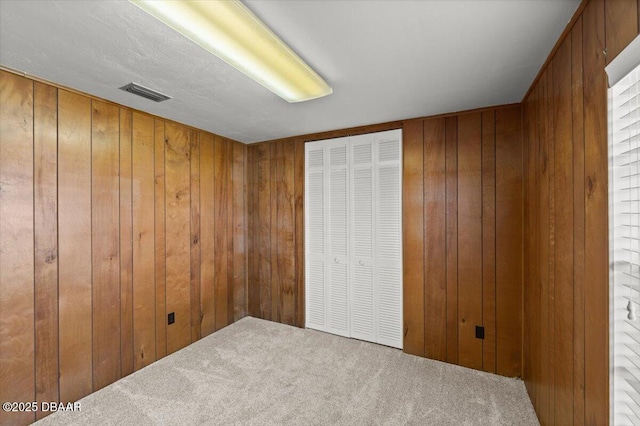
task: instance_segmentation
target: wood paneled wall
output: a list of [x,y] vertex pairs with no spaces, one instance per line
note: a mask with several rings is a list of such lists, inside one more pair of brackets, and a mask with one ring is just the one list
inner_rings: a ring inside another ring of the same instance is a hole
[[608,234],[607,79],[604,68],[638,33],[638,2],[634,0],[590,0],[582,3],[523,102],[523,121],[525,152],[525,233],[524,380],[541,423],[547,425],[587,424],[601,425],[609,422],[609,317]]
[[[447,117],[410,121],[404,124],[404,200],[403,211],[404,233],[404,352],[509,376],[521,376],[522,274],[523,241],[521,112],[519,105],[507,108],[493,109]],[[476,339],[476,326],[484,327],[485,339]]]
[[[405,352],[511,376],[521,376],[522,259],[522,142],[520,105],[463,114],[348,129],[256,144],[248,146],[249,268],[249,315],[304,327],[304,142],[308,141],[404,127],[404,280]],[[475,338],[475,325],[485,326],[485,341]]]
[[250,284],[248,288],[249,296],[248,305],[249,315],[286,324],[304,327],[304,213],[303,205],[304,197],[304,140],[294,138],[268,143],[248,146],[247,160],[248,176],[248,212],[249,220],[248,255],[249,259],[248,278]]
[[[223,138],[0,70],[0,401],[75,401],[243,317],[246,311],[246,266],[245,145]],[[1,424],[25,424],[40,418],[44,413],[4,413],[0,412]],[[167,313],[175,312],[175,323],[167,326]]]

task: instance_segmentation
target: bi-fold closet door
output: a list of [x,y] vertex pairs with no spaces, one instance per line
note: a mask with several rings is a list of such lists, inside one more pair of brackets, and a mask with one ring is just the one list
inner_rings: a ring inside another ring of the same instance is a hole
[[340,335],[402,348],[402,332],[401,155],[402,135],[401,130],[383,132],[306,143],[305,161],[306,321],[306,327]]

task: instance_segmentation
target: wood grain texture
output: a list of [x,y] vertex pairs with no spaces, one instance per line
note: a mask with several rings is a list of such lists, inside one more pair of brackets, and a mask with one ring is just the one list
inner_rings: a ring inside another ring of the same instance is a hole
[[[495,111],[482,112],[482,238],[482,303],[483,319],[482,324],[485,329],[485,337],[482,343],[483,349],[483,370],[494,373],[496,372],[496,353],[497,349],[496,338],[496,212],[496,134]],[[500,141],[504,143],[510,143],[510,141]]]
[[573,348],[573,367],[574,375],[573,392],[574,424],[584,424],[584,383],[585,375],[584,366],[585,352],[584,341],[585,337],[584,282],[585,248],[585,219],[584,144],[583,79],[582,56],[583,51],[582,36],[582,16],[576,22],[571,32],[572,48],[572,85],[572,103],[573,173],[573,207],[574,216],[573,220],[574,278],[574,291]]
[[165,180],[166,208],[165,212],[166,224],[166,312],[175,314],[175,323],[167,326],[167,354],[170,354],[188,345],[191,341],[190,284],[190,150],[190,130],[184,126],[167,123],[165,129],[166,142],[165,147]]
[[459,364],[471,368],[482,369],[482,340],[475,338],[475,327],[482,324],[482,188],[481,177],[482,173],[481,154],[481,113],[462,115],[458,117],[458,275],[458,290]]
[[555,396],[555,316],[556,312],[555,295],[555,247],[556,243],[555,230],[555,194],[554,190],[555,168],[555,138],[556,140],[554,117],[553,113],[555,101],[553,94],[554,69],[551,65],[548,70],[547,89],[547,106],[546,110],[547,122],[547,152],[549,215],[549,255],[548,276],[549,318],[548,327],[549,339],[548,343],[549,347],[549,416],[551,424],[555,424]]
[[290,139],[282,143],[280,159],[278,163],[281,170],[280,179],[277,186],[278,190],[277,223],[276,229],[278,245],[278,257],[275,266],[280,278],[280,285],[278,293],[279,316],[280,322],[291,325],[295,325],[295,308],[296,300],[294,292],[295,288],[295,245],[294,234],[295,230],[294,201],[294,155],[295,149],[294,140]]
[[446,203],[445,118],[439,118],[430,120],[424,120],[424,161],[423,165],[424,175],[424,242],[424,297],[425,357],[445,361],[447,349],[446,332],[446,303],[447,299],[446,276]]
[[199,340],[201,336],[201,310],[200,293],[201,285],[200,281],[201,277],[201,233],[200,192],[201,188],[200,179],[200,132],[191,129],[189,137],[190,141],[190,233],[190,307],[191,317],[190,321],[191,335],[191,343]]
[[132,178],[133,244],[132,248],[133,260],[132,278],[133,286],[133,336],[134,370],[138,370],[154,362],[156,358],[156,290],[154,210],[155,171],[154,167],[155,155],[154,122],[153,118],[146,115],[134,112],[132,119]]
[[258,266],[258,225],[259,213],[257,207],[259,193],[256,189],[257,175],[257,158],[258,146],[251,145],[247,147],[247,173],[248,229],[247,241],[248,265],[248,315],[255,317],[259,317],[260,296],[260,288],[258,284],[259,275]]
[[532,152],[533,139],[532,124],[533,118],[532,109],[532,101],[529,97],[522,105],[523,135],[523,163],[524,185],[524,227],[523,231],[524,241],[524,248],[523,257],[528,260],[523,263],[523,301],[528,301],[523,306],[523,378],[530,399],[535,410],[535,381],[533,377],[533,369],[532,355],[536,342],[531,324],[532,311],[536,308],[533,294],[532,277],[534,268],[530,261],[533,257],[533,247],[534,233],[532,228],[533,200],[532,159],[536,157]]
[[[199,257],[201,204],[200,190],[205,188],[209,202],[208,218],[201,222],[209,225],[212,248],[214,225],[214,185],[226,185],[225,242],[227,256],[227,324],[245,314],[246,294],[245,146],[225,138],[226,177],[213,183],[213,148],[200,150],[200,141],[213,141],[213,135],[193,129],[73,92],[0,70],[0,134],[0,228],[0,352],[0,395],[5,401],[72,402],[167,354],[166,306],[177,313],[176,327],[170,330],[170,351],[199,339],[199,293],[207,262]],[[27,424],[47,413],[0,414],[2,423]],[[200,167],[208,162],[211,179],[204,185],[201,181]],[[169,279],[168,293],[165,279],[168,265]],[[210,251],[210,263],[212,272],[214,253]]]
[[538,136],[540,148],[529,148],[530,164],[536,167],[528,172],[527,203],[533,211],[530,227],[535,228],[533,249],[525,259],[526,263],[535,265],[527,276],[526,289],[534,303],[525,313],[525,334],[528,329],[532,341],[530,352],[525,352],[524,363],[532,366],[525,377],[537,414],[543,424],[607,424],[609,417],[608,289],[607,184],[607,91],[604,67],[638,32],[637,22],[629,15],[637,15],[637,3],[622,1],[590,0],[584,2],[567,31],[568,36],[559,41],[556,55],[548,61],[551,65],[544,68],[543,77],[524,99],[535,107],[540,117],[532,116],[525,127],[525,134]]
[[305,321],[305,302],[304,298],[305,292],[305,256],[304,249],[305,245],[304,238],[304,199],[305,177],[305,168],[304,141],[298,138],[295,142],[294,178],[295,182],[295,257],[296,283],[295,289],[296,295],[296,325],[299,327],[304,327]]
[[165,195],[166,180],[165,171],[165,146],[167,143],[165,132],[165,122],[157,119],[154,122],[154,160],[155,178],[154,201],[155,205],[154,210],[155,219],[154,223],[155,241],[155,283],[156,287],[155,291],[156,301],[155,313],[156,317],[155,321],[156,333],[156,353],[155,358],[160,359],[167,355],[167,336],[166,283],[166,265],[165,208],[166,204]]
[[540,80],[539,107],[540,134],[539,153],[539,172],[538,179],[540,187],[539,192],[540,199],[539,204],[540,215],[539,224],[540,244],[538,249],[539,257],[540,306],[540,343],[548,342],[541,349],[540,358],[542,367],[540,371],[540,380],[542,384],[539,394],[539,410],[538,415],[541,423],[549,423],[551,418],[550,414],[550,404],[551,394],[549,368],[550,364],[549,341],[550,337],[549,330],[549,300],[548,283],[550,250],[549,194],[548,145],[547,118],[547,108],[548,100],[547,85],[549,73],[547,69]]
[[233,232],[233,300],[234,298],[233,320],[236,321],[244,317],[246,313],[247,298],[246,285],[246,247],[245,240],[246,226],[245,213],[246,209],[245,198],[245,161],[246,146],[240,143],[232,143],[233,162],[232,166],[233,176],[232,181],[233,191],[233,209],[232,216],[233,222],[232,226]]
[[[35,358],[34,337],[34,149],[34,97],[33,82],[24,78],[0,71],[0,174],[0,279],[0,384],[0,400],[5,401],[32,401],[36,398],[34,362]],[[0,412],[0,422],[22,424],[33,422],[35,418],[34,412],[6,412]]]
[[[585,290],[585,329],[589,331],[585,336],[585,422],[589,424],[605,424],[609,418],[609,374],[608,325],[609,318],[608,301],[608,197],[607,116],[607,79],[604,69],[605,58],[603,57],[605,28],[604,7],[604,0],[591,0],[585,9],[583,15],[584,124],[585,144]],[[608,29],[614,26],[609,22]]]
[[605,7],[605,20],[606,34],[605,44],[607,51],[605,59],[607,65],[638,35],[638,4],[637,0],[605,0],[604,9]]
[[257,174],[255,183],[258,193],[256,206],[258,211],[256,228],[258,273],[257,279],[254,285],[257,285],[259,301],[258,310],[259,318],[272,319],[271,280],[272,261],[271,254],[271,195],[270,174],[271,170],[270,163],[270,146],[266,145],[257,146],[256,159]]
[[122,377],[132,373],[134,369],[133,336],[133,284],[132,280],[133,266],[133,243],[132,188],[132,111],[120,108],[120,125],[119,134],[120,138],[119,167],[120,178],[119,187],[119,202],[120,262],[120,319],[121,323],[120,344],[121,349],[120,360]]
[[227,165],[228,145],[224,139],[218,137],[214,139],[214,200],[215,204],[214,221],[214,233],[215,248],[214,271],[215,329],[218,330],[226,326],[228,322],[228,291],[227,287],[228,279],[228,255],[227,244],[228,198]]
[[571,64],[571,38],[567,38],[558,50],[551,64],[554,78],[552,84],[553,107],[554,159],[555,169],[553,183],[555,206],[554,233],[555,237],[554,288],[555,317],[554,324],[554,380],[556,384],[554,395],[554,423],[559,424],[570,424],[573,420],[573,296],[574,284],[573,255],[573,182],[572,119]]
[[457,117],[448,117],[446,121],[446,145],[445,149],[446,173],[446,261],[447,271],[446,275],[447,283],[447,362],[457,364],[459,359],[458,350],[459,346],[458,323],[458,124]]
[[523,190],[522,161],[522,140],[521,111],[520,107],[496,110],[496,263],[496,297],[496,370],[498,374],[513,377],[522,375],[521,363],[522,355],[522,305],[517,302],[522,300],[523,222],[522,199]]
[[279,218],[278,219],[279,209],[283,203],[283,196],[281,188],[283,177],[282,160],[284,155],[283,150],[283,145],[284,141],[279,141],[270,145],[270,161],[269,165],[270,169],[270,199],[269,203],[270,215],[270,240],[271,248],[270,252],[271,262],[271,276],[269,281],[270,287],[270,301],[266,302],[271,304],[270,311],[270,319],[278,322],[282,321],[280,317],[280,311],[282,307],[279,302],[280,294],[280,289],[283,284],[282,272],[279,268],[280,250],[279,251],[280,236],[278,232]]
[[213,136],[209,134],[202,134],[200,144],[200,182],[201,240],[201,262],[200,277],[201,289],[200,293],[201,315],[201,337],[207,336],[215,331],[215,270],[214,265],[215,261],[214,232],[215,225],[214,216],[215,207],[214,196],[214,186],[217,181],[214,182],[214,151]]
[[227,208],[226,233],[227,269],[227,279],[226,283],[227,293],[227,325],[234,323],[234,302],[235,298],[234,293],[234,271],[233,242],[234,233],[233,230],[233,154],[233,143],[230,139],[225,139],[226,147],[226,166],[227,198],[226,202]]
[[92,310],[91,209],[91,99],[62,90],[58,91],[58,212],[59,336],[60,402],[75,401],[91,393],[93,387]]
[[121,351],[120,344],[120,237],[118,228],[119,218],[119,116],[119,110],[116,106],[92,100],[92,179],[92,252],[92,304],[93,326],[93,391],[98,390],[112,383],[121,377],[120,362]]
[[[58,308],[58,270],[57,183],[57,88],[35,82],[33,88],[34,94],[33,125],[34,187],[34,244],[35,332],[35,400],[39,403],[44,402],[59,401]],[[37,419],[43,418],[48,412],[39,411],[35,413]]]
[[525,152],[525,225],[524,234],[525,246],[524,255],[525,263],[523,297],[524,302],[523,317],[523,379],[535,410],[538,411],[538,395],[540,384],[538,379],[540,363],[534,360],[538,360],[540,351],[539,334],[540,322],[539,318],[540,304],[539,287],[537,283],[537,276],[539,263],[536,251],[538,246],[539,228],[537,224],[538,212],[537,205],[537,188],[535,179],[537,171],[537,135],[534,130],[538,126],[529,123],[534,123],[537,118],[537,105],[533,99],[537,93],[537,88],[531,91],[526,104],[523,125],[529,131],[524,136]]
[[404,330],[403,350],[407,353],[419,356],[425,356],[425,316],[424,305],[425,301],[424,284],[424,165],[423,121],[413,121],[404,125],[403,134],[403,298]]

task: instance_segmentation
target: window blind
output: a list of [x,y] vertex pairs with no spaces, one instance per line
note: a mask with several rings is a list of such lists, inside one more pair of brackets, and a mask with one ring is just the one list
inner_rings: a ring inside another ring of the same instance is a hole
[[611,132],[610,152],[612,159],[612,181],[610,187],[612,194],[612,208],[610,214],[612,226],[613,284],[612,304],[613,414],[614,425],[640,425],[640,248],[640,66],[612,87],[610,106]]

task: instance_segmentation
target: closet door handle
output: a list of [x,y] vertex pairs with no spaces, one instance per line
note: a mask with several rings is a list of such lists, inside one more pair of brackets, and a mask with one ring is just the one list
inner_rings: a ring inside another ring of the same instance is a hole
[[339,264],[340,263],[338,259],[339,258],[334,258],[334,262],[337,264]]
[[359,262],[359,265],[364,266],[365,264],[361,259]]

